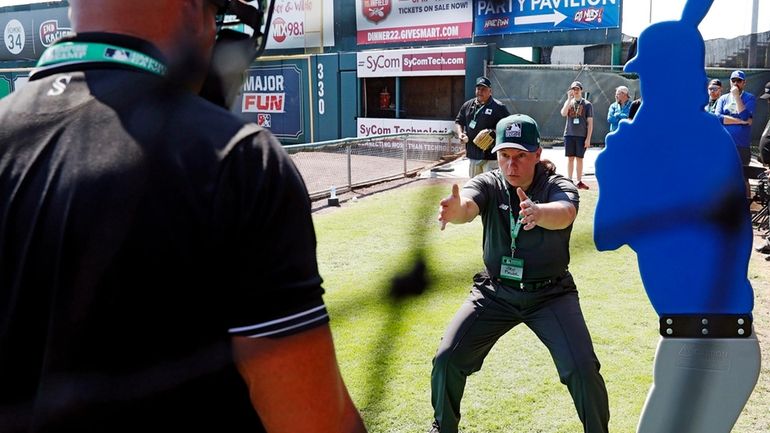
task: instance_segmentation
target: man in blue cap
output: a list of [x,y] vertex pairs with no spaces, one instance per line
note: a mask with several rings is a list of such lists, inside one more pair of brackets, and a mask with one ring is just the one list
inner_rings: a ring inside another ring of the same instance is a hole
[[734,141],[737,148],[743,165],[745,166],[749,165],[751,156],[750,149],[750,134],[753,115],[755,110],[756,100],[755,96],[748,92],[744,91],[746,83],[746,77],[744,72],[740,70],[732,71],[730,78],[730,92],[720,97],[716,105],[715,112]]

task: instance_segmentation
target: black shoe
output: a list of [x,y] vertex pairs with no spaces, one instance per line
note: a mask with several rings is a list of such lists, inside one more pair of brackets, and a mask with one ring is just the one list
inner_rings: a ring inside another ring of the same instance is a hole
[[770,254],[770,241],[766,241],[765,244],[759,247],[756,247],[755,250],[756,251],[763,254]]
[[433,421],[431,429],[427,432],[430,433],[440,433],[440,429],[438,423],[435,421]]

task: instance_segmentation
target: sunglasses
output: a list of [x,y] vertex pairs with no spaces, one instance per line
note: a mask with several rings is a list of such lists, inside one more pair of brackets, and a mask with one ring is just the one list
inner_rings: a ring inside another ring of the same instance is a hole
[[719,87],[709,87],[708,90],[712,92],[715,91],[719,90],[721,88]]
[[738,78],[732,78],[729,80],[733,83],[738,82],[742,82],[745,80]]

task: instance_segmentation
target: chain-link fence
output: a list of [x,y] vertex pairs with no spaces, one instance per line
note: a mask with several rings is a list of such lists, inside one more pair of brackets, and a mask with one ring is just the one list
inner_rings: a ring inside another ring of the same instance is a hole
[[[583,96],[593,104],[594,127],[591,141],[596,144],[603,143],[609,130],[607,115],[610,104],[614,102],[615,88],[621,85],[628,86],[632,100],[641,97],[640,82],[636,74],[623,73],[619,67],[587,65],[491,65],[487,73],[493,83],[493,96],[504,103],[511,113],[525,113],[531,116],[538,122],[542,140],[561,142],[565,126],[565,118],[561,116],[560,111],[567,96],[567,89],[572,81],[581,81],[584,88]],[[752,131],[752,153],[758,154],[758,143],[768,117],[768,104],[761,100],[757,100]],[[770,81],[770,70],[745,70],[747,76],[746,90],[757,97],[764,92],[764,84]],[[722,80],[724,94],[730,90],[729,77],[733,69],[725,68],[709,68],[705,70],[707,78],[718,78]],[[706,105],[708,101],[707,81],[703,82],[702,104]],[[678,125],[672,120],[678,131],[685,135],[685,125]]]
[[352,138],[315,143],[284,146],[305,180],[311,198],[316,199],[329,195],[332,188],[341,192],[383,181],[409,176],[458,155],[464,148],[452,134],[393,134],[363,138]]

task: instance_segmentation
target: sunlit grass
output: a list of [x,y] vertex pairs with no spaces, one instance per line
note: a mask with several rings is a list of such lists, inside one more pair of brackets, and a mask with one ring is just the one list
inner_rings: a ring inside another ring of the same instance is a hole
[[[449,193],[449,185],[416,185],[364,198],[333,212],[314,215],[319,244],[319,258],[339,361],[346,383],[371,432],[426,432],[431,422],[430,385],[431,361],[445,327],[469,291],[472,274],[482,269],[480,220],[441,231],[435,219],[439,199]],[[570,269],[576,280],[583,309],[608,388],[612,416],[609,428],[612,432],[634,432],[651,380],[653,354],[658,341],[657,318],[647,299],[640,280],[633,251],[625,247],[615,252],[598,252],[592,242],[592,221],[597,192],[581,192],[581,208],[572,233]],[[525,432],[569,433],[583,431],[566,387],[561,385],[548,351],[525,326],[519,326],[502,338],[488,356],[481,371],[470,377],[463,402],[463,418],[460,425],[462,432]],[[422,296],[395,302],[386,296],[392,277],[409,269],[420,252],[425,254],[431,285]],[[753,433],[770,431],[770,416],[759,406],[768,402],[768,379],[763,376],[735,431]],[[752,269],[754,276],[768,281],[765,273]]]

